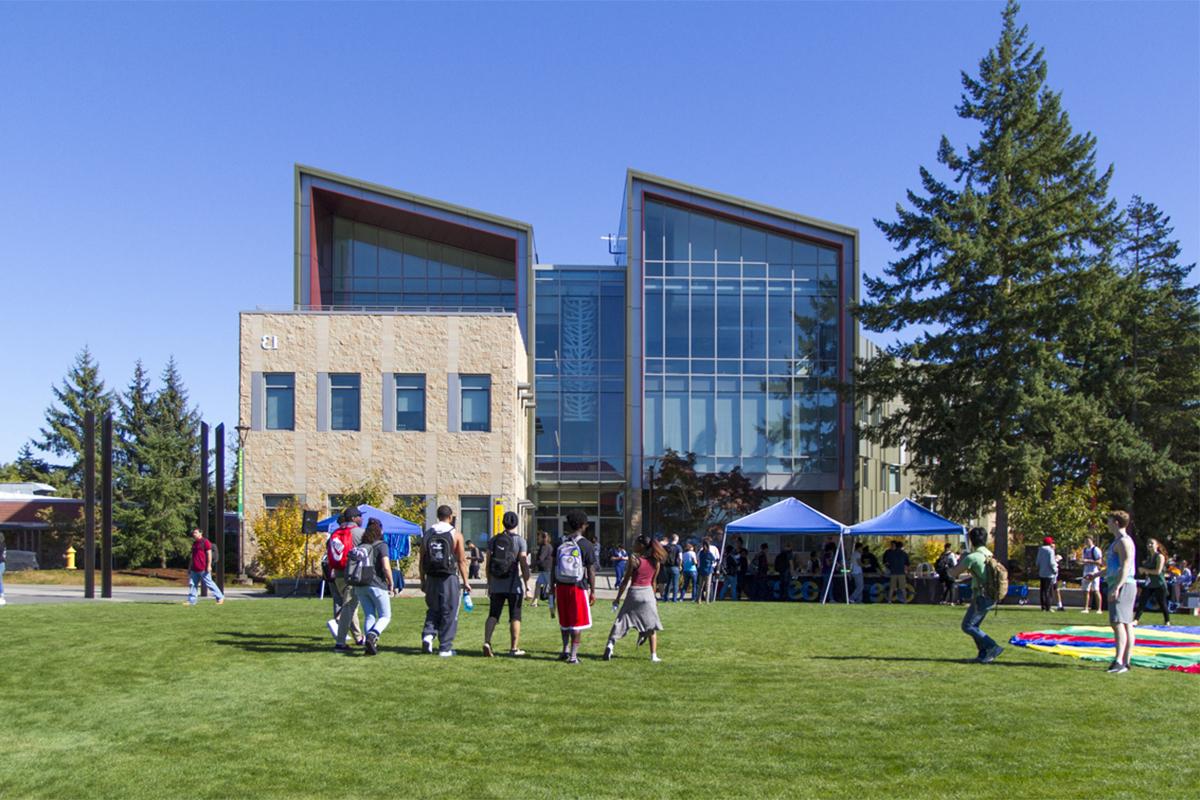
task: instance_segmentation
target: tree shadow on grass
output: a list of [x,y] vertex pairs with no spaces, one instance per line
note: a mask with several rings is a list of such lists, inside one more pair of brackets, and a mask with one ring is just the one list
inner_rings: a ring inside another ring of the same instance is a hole
[[[322,641],[321,637],[293,637],[284,635],[266,634],[261,636],[253,634],[234,634],[242,638],[214,640],[214,644],[240,649],[248,652],[266,654],[332,652],[332,645]],[[281,641],[281,639],[293,639],[290,641]]]
[[[880,661],[961,664],[978,664],[974,659],[888,656],[809,656],[816,660],[853,661]],[[1047,663],[1023,661],[1007,661],[999,659],[986,665],[978,666],[1025,668],[1056,669],[1069,669],[1078,665],[1067,663]]]
[[241,639],[264,640],[274,639],[278,640],[289,639],[312,639],[312,635],[304,634],[272,633],[260,633],[240,631],[219,631],[218,634],[224,636],[231,636]]

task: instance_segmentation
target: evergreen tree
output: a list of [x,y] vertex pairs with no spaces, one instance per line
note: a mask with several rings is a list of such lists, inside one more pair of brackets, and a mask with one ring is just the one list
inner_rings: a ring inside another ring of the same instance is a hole
[[118,555],[131,566],[137,566],[147,562],[159,553],[153,528],[147,510],[152,504],[152,498],[147,494],[151,484],[146,452],[146,442],[154,423],[154,399],[143,363],[140,359],[136,362],[133,376],[127,390],[117,398],[118,416],[116,421],[115,466],[115,480],[118,503],[114,514],[117,531],[115,546]]
[[84,462],[83,446],[85,413],[90,410],[96,414],[95,454],[98,474],[100,470],[101,421],[104,415],[112,411],[113,397],[100,377],[98,365],[86,345],[76,357],[75,362],[61,386],[52,389],[56,402],[45,411],[46,426],[40,430],[41,439],[33,444],[40,450],[70,459],[66,472],[67,491],[79,497],[82,493]]
[[875,221],[900,254],[880,278],[865,278],[868,298],[857,311],[867,329],[900,331],[919,325],[924,332],[859,365],[855,389],[866,397],[899,399],[898,410],[863,428],[868,437],[892,447],[904,442],[914,456],[913,469],[925,489],[937,494],[950,514],[967,518],[995,505],[997,557],[1007,559],[1007,496],[1041,482],[1058,457],[1085,439],[1101,412],[1089,396],[1069,390],[1078,382],[1079,368],[1064,356],[1071,339],[1094,336],[1095,304],[1106,278],[1099,266],[1114,244],[1119,228],[1115,204],[1106,199],[1111,170],[1097,174],[1094,136],[1074,133],[1058,93],[1047,88],[1044,53],[1028,42],[1028,29],[1017,22],[1019,6],[1011,1],[1004,10],[1000,42],[980,61],[978,77],[962,74],[963,93],[957,114],[980,125],[979,141],[960,152],[943,136],[936,158],[954,177],[948,184],[923,167],[920,172],[924,193],[908,192],[909,209],[898,204],[895,222]]

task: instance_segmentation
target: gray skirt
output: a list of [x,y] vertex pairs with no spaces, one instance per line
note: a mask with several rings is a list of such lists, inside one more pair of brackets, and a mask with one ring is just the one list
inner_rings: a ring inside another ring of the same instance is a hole
[[631,586],[610,632],[610,639],[622,639],[631,629],[643,634],[663,629],[658,613],[656,597],[652,586]]

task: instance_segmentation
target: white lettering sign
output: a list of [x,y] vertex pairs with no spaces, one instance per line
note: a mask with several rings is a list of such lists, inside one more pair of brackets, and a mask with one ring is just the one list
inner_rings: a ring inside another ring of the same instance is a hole
[[265,335],[261,337],[261,348],[264,350],[277,350],[279,342],[278,336],[272,335]]

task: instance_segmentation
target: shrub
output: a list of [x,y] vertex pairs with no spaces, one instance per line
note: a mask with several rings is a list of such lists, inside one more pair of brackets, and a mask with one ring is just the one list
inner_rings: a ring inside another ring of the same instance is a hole
[[[321,556],[321,538],[305,536],[302,531],[302,509],[293,502],[257,516],[252,522],[252,530],[258,546],[257,563],[261,572],[268,577],[291,576],[302,570],[307,574],[316,574]],[[309,538],[308,563],[304,563],[306,542]]]

